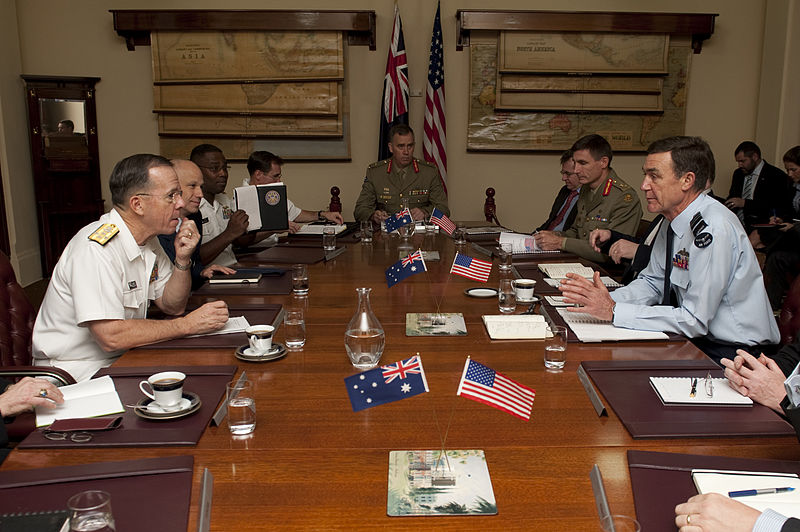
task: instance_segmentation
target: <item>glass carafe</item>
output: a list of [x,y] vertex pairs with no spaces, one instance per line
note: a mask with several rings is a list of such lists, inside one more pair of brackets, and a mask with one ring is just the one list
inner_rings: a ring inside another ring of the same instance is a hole
[[357,310],[348,325],[344,336],[344,340],[347,353],[354,367],[359,370],[373,369],[378,363],[385,347],[385,333],[383,328],[371,308],[369,296],[372,288],[356,288],[359,298]]

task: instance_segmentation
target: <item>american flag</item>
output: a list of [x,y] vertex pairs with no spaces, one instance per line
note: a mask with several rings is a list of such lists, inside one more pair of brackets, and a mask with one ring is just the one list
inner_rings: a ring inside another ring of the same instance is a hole
[[435,208],[431,214],[430,222],[440,227],[449,234],[452,235],[454,230],[456,229],[456,225],[441,211],[437,208]]
[[419,356],[414,356],[414,357],[381,367],[386,384],[390,383],[397,378],[401,379],[406,379],[408,374],[422,374],[422,366]]
[[391,156],[388,147],[388,132],[392,125],[401,123],[408,124],[408,101],[409,95],[408,68],[402,28],[402,24],[397,5],[395,3],[395,14],[385,73],[380,123],[379,160],[387,159]]
[[476,362],[468,358],[459,385],[457,394],[504,411],[515,416],[526,420],[530,419],[533,404],[535,396],[535,390],[510,379],[486,366]]
[[478,281],[486,282],[491,272],[492,263],[487,261],[479,260],[457,252],[450,273],[458,275]]
[[429,66],[426,93],[426,103],[424,119],[423,156],[426,161],[435,164],[438,169],[445,192],[447,191],[446,183],[447,173],[446,139],[445,97],[443,47],[440,17],[440,6],[437,2],[437,9],[434,21],[431,41]]

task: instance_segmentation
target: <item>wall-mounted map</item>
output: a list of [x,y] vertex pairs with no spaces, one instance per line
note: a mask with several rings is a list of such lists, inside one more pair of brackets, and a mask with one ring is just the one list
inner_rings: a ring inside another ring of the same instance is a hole
[[[593,34],[591,39],[578,39],[576,34],[570,34],[565,42],[579,43],[572,66],[580,62],[604,73],[582,72],[566,75],[554,68],[546,68],[547,73],[524,72],[523,66],[541,68],[541,61],[510,59],[508,53],[502,55],[505,67],[514,66],[518,71],[500,74],[498,66],[501,56],[498,45],[503,41],[498,33],[472,31],[470,47],[470,101],[467,149],[514,151],[545,150],[559,151],[569,148],[576,139],[588,133],[597,133],[606,137],[616,151],[644,151],[650,142],[659,138],[684,133],[686,96],[691,53],[690,40],[644,35],[642,49],[648,53],[636,53],[635,40],[627,36],[622,51],[614,53],[611,45],[619,41],[614,34]],[[664,64],[656,52],[668,41]],[[521,46],[533,46],[529,37]],[[656,73],[666,67],[666,75]],[[567,43],[555,48],[566,50]],[[608,74],[608,72],[629,72],[625,74]]]

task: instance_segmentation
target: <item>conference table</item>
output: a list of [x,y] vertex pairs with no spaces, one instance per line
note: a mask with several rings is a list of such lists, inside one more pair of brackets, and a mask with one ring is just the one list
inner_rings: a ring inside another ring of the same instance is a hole
[[[377,233],[372,244],[349,243],[345,252],[328,261],[309,265],[310,291],[305,299],[286,295],[225,297],[231,305],[266,303],[305,308],[307,332],[306,346],[270,363],[252,363],[236,360],[232,349],[134,349],[118,359],[114,367],[235,364],[256,387],[257,427],[252,435],[234,438],[225,424],[207,427],[197,446],[103,448],[13,451],[0,469],[9,470],[188,454],[195,457],[189,528],[196,531],[203,469],[208,468],[214,477],[211,531],[278,530],[405,530],[411,528],[451,530],[599,530],[598,519],[589,474],[594,463],[600,467],[612,513],[636,515],[625,453],[630,449],[766,459],[800,460],[800,447],[795,437],[706,438],[633,440],[610,408],[607,416],[598,417],[575,372],[582,360],[701,360],[705,356],[686,340],[591,344],[569,343],[565,368],[559,372],[544,369],[542,340],[490,341],[480,316],[498,313],[497,299],[469,298],[463,290],[482,284],[448,273],[456,250],[484,259],[468,246],[456,247],[448,234],[415,234],[407,243],[394,235]],[[387,476],[390,450],[483,449],[496,498],[497,516],[387,517]],[[353,413],[342,379],[355,373],[344,349],[344,330],[357,308],[356,286],[372,287],[370,302],[387,335],[382,365],[420,353],[430,391],[415,397]],[[467,356],[537,391],[530,421],[526,421],[455,394]],[[468,330],[467,336],[406,337],[406,312],[462,312]],[[418,249],[439,251],[441,260],[427,262],[428,270],[387,289],[383,272],[403,254]],[[503,275],[495,263],[487,286],[496,286]],[[283,341],[280,327],[275,340]],[[667,522],[663,530],[675,530]]]

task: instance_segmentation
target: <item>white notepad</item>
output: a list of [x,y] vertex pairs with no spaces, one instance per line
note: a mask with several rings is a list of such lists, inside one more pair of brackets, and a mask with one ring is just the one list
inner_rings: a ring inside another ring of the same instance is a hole
[[692,377],[650,377],[650,382],[658,396],[665,405],[707,405],[730,406],[753,406],[753,400],[742,395],[731,387],[727,379],[723,378],[713,378],[713,396],[709,397],[706,392],[704,377],[697,378],[695,397],[690,397]]
[[334,234],[339,234],[347,229],[347,224],[321,224],[311,223],[300,226],[301,227],[296,234],[322,235],[324,228],[329,227],[334,227]]
[[787,517],[800,518],[800,478],[795,474],[775,472],[756,472],[696,469],[692,471],[692,477],[699,494],[716,493],[727,496],[730,491],[753,489],[788,487],[795,487],[794,491],[785,493],[767,494],[734,498],[736,500],[763,512],[768,507]]
[[64,398],[64,403],[53,408],[41,407],[35,407],[37,427],[50,425],[57,419],[63,419],[96,417],[123,412],[124,409],[111,377],[106,375],[102,377],[65,386],[59,388]]
[[581,342],[595,342],[629,340],[665,340],[669,338],[665,333],[658,331],[648,331],[616,327],[610,321],[600,320],[586,313],[570,312],[564,308],[557,308],[558,313],[562,316],[565,322]]

